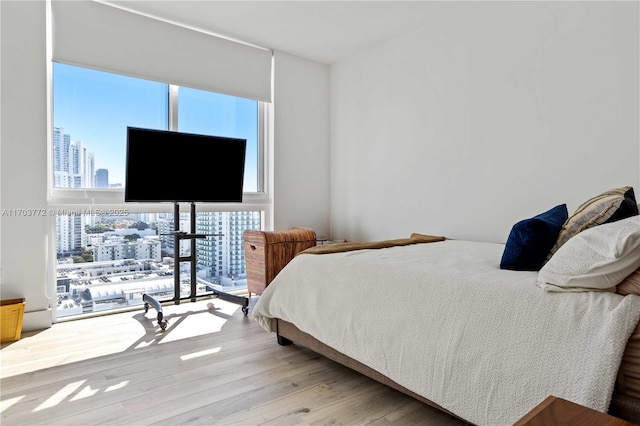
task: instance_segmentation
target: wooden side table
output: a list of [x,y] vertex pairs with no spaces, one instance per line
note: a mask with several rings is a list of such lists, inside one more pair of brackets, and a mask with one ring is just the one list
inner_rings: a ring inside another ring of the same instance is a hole
[[316,245],[316,234],[312,228],[293,227],[288,229],[276,231],[245,230],[243,235],[247,278],[247,287],[250,298],[252,294],[260,295],[287,263],[299,252]]
[[549,396],[537,406],[515,423],[514,426],[543,426],[564,425],[587,426],[634,426],[634,424],[612,416],[580,405],[573,402],[552,396]]

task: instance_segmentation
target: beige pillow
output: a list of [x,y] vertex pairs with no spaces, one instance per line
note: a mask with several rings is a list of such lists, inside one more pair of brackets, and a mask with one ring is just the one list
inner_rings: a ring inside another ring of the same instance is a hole
[[625,186],[607,191],[588,200],[579,206],[563,225],[555,244],[548,255],[546,261],[549,261],[555,252],[572,237],[585,230],[592,227],[630,217],[638,214],[638,207],[633,188],[629,186]]
[[634,294],[640,296],[640,268],[639,268],[627,277],[617,286],[617,290],[616,292],[622,295]]

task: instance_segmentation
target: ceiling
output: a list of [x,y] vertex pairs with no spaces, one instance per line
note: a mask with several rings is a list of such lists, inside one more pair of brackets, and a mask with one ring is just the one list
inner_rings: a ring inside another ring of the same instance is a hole
[[326,64],[332,64],[361,50],[369,48],[421,25],[428,14],[429,9],[439,2],[423,1],[330,1],[225,1],[215,0],[183,1],[159,0],[109,0],[103,2],[255,45],[284,52]]

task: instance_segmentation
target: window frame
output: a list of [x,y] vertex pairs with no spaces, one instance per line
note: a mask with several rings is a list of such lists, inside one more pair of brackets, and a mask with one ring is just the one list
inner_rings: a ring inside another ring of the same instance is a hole
[[[53,149],[49,146],[48,153],[49,174],[48,172],[48,186],[50,197],[48,205],[49,211],[56,215],[60,212],[70,211],[95,212],[108,212],[112,210],[124,209],[131,213],[155,213],[174,212],[174,203],[136,203],[124,201],[124,189],[96,188],[63,188],[55,187],[55,181],[53,169]],[[269,146],[272,140],[271,124],[273,116],[271,103],[258,100],[258,139],[257,184],[258,192],[243,192],[243,203],[202,203],[196,205],[197,211],[207,212],[258,211],[262,212],[262,229],[271,222],[271,202],[268,166],[269,162],[268,158]],[[169,88],[168,103],[168,120],[169,130],[177,130],[178,118],[178,107],[179,85],[168,84]],[[180,203],[180,211],[188,212],[190,206],[186,203]],[[54,122],[50,119],[49,134],[53,134]],[[52,96],[50,101],[52,109],[55,101]],[[51,73],[51,87],[53,87],[53,73]]]

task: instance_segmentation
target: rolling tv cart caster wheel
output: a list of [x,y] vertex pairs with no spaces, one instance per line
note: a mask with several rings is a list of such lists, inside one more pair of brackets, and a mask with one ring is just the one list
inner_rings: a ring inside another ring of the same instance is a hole
[[247,306],[242,306],[242,311],[246,317],[248,314],[248,312],[249,310]]
[[158,312],[157,316],[158,324],[163,331],[166,330],[168,323],[168,321],[164,321],[163,318],[163,314],[162,312]]

